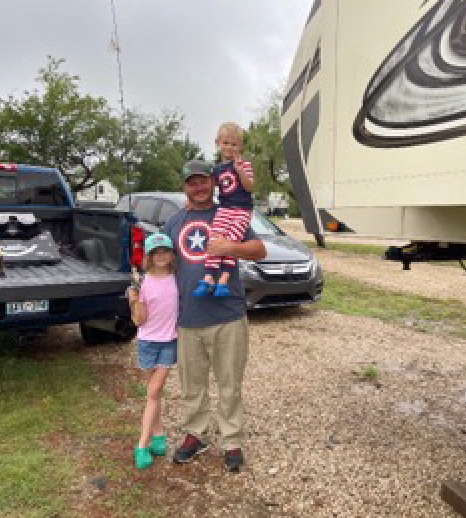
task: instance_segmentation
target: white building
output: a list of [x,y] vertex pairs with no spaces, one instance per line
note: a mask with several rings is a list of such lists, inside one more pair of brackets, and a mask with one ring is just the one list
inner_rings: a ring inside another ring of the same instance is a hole
[[99,181],[96,185],[78,192],[76,194],[76,199],[79,203],[79,201],[93,201],[113,203],[117,203],[119,199],[119,191],[106,179]]

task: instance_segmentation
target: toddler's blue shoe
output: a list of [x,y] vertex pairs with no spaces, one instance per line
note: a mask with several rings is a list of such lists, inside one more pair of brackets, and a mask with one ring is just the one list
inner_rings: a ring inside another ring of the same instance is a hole
[[209,283],[203,280],[198,280],[197,285],[192,294],[194,296],[199,297],[206,296],[212,293],[213,286]]
[[222,297],[229,296],[230,293],[229,290],[228,286],[225,284],[217,284],[215,287],[213,294],[216,297]]

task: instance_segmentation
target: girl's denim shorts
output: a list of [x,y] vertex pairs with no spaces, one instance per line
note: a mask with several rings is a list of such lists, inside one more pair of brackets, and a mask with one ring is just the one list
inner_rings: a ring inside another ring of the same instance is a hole
[[170,367],[176,364],[177,360],[177,340],[175,339],[169,342],[160,342],[141,340],[137,340],[137,364],[140,369],[152,369],[156,367]]

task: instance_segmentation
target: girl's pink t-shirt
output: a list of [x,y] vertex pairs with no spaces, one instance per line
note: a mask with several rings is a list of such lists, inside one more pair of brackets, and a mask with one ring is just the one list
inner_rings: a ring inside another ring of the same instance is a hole
[[139,294],[139,301],[145,304],[147,312],[147,318],[144,324],[138,327],[137,339],[150,341],[167,342],[171,341],[176,338],[176,326],[178,315],[178,292],[174,274],[169,274],[163,277],[153,276],[146,274],[142,283]]

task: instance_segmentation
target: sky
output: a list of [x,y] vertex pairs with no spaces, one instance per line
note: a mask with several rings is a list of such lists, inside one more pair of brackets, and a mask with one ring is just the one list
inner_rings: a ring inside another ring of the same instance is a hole
[[[254,119],[272,91],[286,81],[303,28],[314,0],[114,0],[121,50],[124,102],[127,108],[136,108],[146,113],[158,114],[164,109],[179,109],[185,116],[185,125],[191,139],[199,144],[209,158],[213,153],[216,129],[220,123],[232,120],[245,127]],[[111,51],[112,24],[111,0],[1,0],[2,28],[0,97],[12,94],[19,98],[23,91],[34,87],[38,69],[46,63],[47,55],[67,60],[62,70],[80,76],[81,92],[104,97],[117,109],[119,100],[118,76],[115,52]]]

